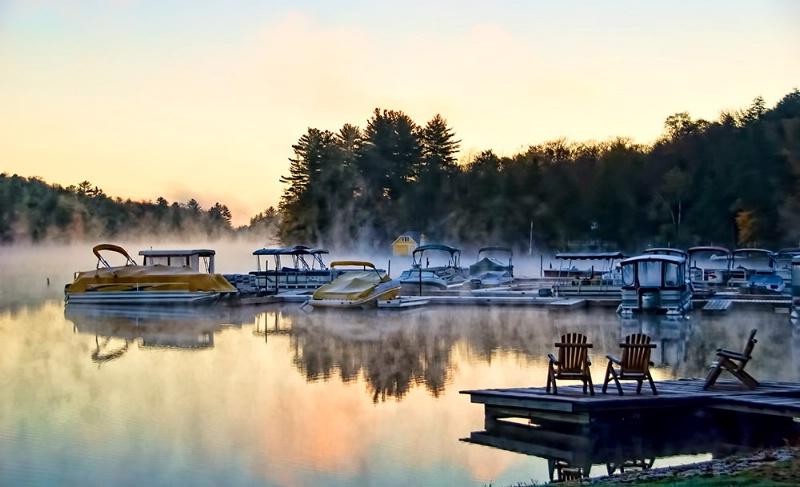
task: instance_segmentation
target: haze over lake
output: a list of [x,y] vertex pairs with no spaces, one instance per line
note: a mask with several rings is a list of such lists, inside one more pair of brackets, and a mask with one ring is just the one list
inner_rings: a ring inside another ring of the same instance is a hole
[[[507,485],[525,481],[549,481],[546,459],[460,441],[484,427],[483,408],[458,391],[482,388],[545,386],[547,356],[562,333],[583,332],[592,340],[594,384],[602,384],[606,353],[617,353],[621,336],[639,331],[650,334],[658,346],[653,356],[656,380],[704,376],[717,347],[740,348],[749,329],[758,328],[759,341],[748,369],[758,380],[800,380],[800,337],[785,314],[733,310],[714,318],[696,312],[688,319],[621,319],[610,308],[558,313],[523,307],[431,307],[408,312],[305,313],[295,304],[230,309],[107,311],[64,309],[63,286],[75,271],[93,268],[90,245],[73,247],[5,248],[0,251],[0,391],[0,484],[17,485],[459,485]],[[255,265],[250,245],[217,246],[220,272],[245,272]],[[708,453],[657,459],[656,466],[708,459]],[[146,245],[128,245],[132,255]],[[592,470],[593,477],[606,472],[599,467]],[[393,276],[401,271],[393,261]]]

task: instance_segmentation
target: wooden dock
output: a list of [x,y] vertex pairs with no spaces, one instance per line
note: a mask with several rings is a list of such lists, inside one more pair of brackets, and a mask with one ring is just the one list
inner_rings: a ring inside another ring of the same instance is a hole
[[549,394],[542,388],[489,389],[460,391],[471,396],[471,401],[485,406],[484,430],[473,432],[461,441],[535,456],[547,459],[551,481],[572,480],[588,477],[592,468],[599,465],[609,474],[624,470],[651,468],[656,458],[707,453],[720,457],[784,444],[786,438],[793,438],[800,434],[800,427],[795,418],[800,417],[800,383],[764,382],[753,392],[732,381],[718,381],[713,390],[703,391],[704,379],[657,381],[658,395],[653,395],[645,384],[642,394],[635,394],[635,383],[623,384],[624,395],[618,395],[614,386],[604,395],[596,384],[595,396],[583,395],[582,386],[560,386],[558,395]]
[[600,417],[623,417],[630,412],[639,413],[645,410],[664,410],[674,408],[726,408],[762,414],[800,417],[800,383],[774,382],[764,382],[755,390],[751,391],[734,382],[720,381],[711,390],[702,390],[704,379],[685,379],[655,382],[659,395],[653,395],[645,385],[641,394],[636,394],[634,382],[622,383],[624,395],[619,396],[612,383],[606,395],[601,392],[601,385],[595,385],[595,395],[584,395],[580,385],[560,386],[558,395],[550,394],[543,388],[488,389],[460,391],[471,396],[471,403],[484,404],[486,415],[493,418],[518,418],[532,421],[557,422],[588,425]]

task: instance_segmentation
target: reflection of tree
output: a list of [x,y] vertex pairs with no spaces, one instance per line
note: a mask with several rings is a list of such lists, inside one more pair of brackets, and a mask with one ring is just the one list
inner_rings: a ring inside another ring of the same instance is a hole
[[296,324],[293,328],[292,342],[296,353],[293,362],[309,381],[328,380],[338,372],[343,382],[352,382],[363,376],[375,402],[383,401],[391,397],[401,399],[416,385],[424,386],[434,397],[440,395],[452,378],[451,351],[455,342],[453,333],[439,333],[444,327],[436,326],[439,332],[433,333],[426,330],[432,324],[421,318],[399,327],[388,327],[400,317],[378,318],[375,314],[355,315],[346,315],[314,317],[308,326]]
[[[653,358],[661,374],[676,378],[705,377],[717,347],[740,349],[750,328],[758,328],[758,341],[751,365],[754,376],[766,380],[796,380],[796,372],[793,367],[786,368],[783,364],[791,350],[791,331],[788,318],[784,315],[737,309],[722,316],[709,316],[696,312],[689,319],[677,320],[662,316],[622,319],[612,310],[598,309],[564,312],[550,312],[542,308],[518,307],[448,307],[423,310],[412,314],[344,313],[304,313],[288,309],[281,312],[281,329],[286,330],[285,322],[291,322],[290,333],[294,354],[293,363],[308,381],[328,380],[337,375],[344,383],[364,379],[375,402],[390,398],[402,399],[414,386],[421,386],[434,396],[440,395],[453,380],[460,359],[489,363],[503,353],[530,365],[532,374],[536,374],[537,363],[553,352],[553,345],[564,333],[575,332],[586,334],[594,345],[590,354],[594,363],[602,365],[605,354],[619,352],[619,343],[626,334],[643,332],[650,335],[657,345]],[[454,357],[457,344],[460,356]]]

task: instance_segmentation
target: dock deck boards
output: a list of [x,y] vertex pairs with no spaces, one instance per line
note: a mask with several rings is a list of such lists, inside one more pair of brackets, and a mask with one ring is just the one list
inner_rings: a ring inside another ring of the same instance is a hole
[[780,396],[772,396],[764,394],[744,394],[733,396],[716,398],[713,404],[708,407],[712,408],[737,411],[742,412],[759,413],[792,417],[800,417],[800,398]]
[[800,384],[783,382],[764,382],[755,390],[750,390],[733,381],[721,381],[710,390],[703,390],[704,379],[683,379],[655,382],[659,395],[653,395],[647,387],[643,387],[641,394],[635,394],[636,382],[623,383],[623,396],[618,395],[615,387],[611,384],[606,394],[602,394],[600,385],[595,384],[595,395],[584,395],[581,385],[558,386],[559,395],[548,393],[541,387],[501,389],[468,390],[461,393],[470,395],[473,403],[484,404],[488,411],[493,410],[501,412],[504,416],[528,418],[540,414],[561,415],[563,421],[573,421],[567,416],[574,415],[608,413],[648,409],[664,409],[674,407],[701,407],[718,405],[722,408],[745,410],[770,414],[800,414]]
[[706,302],[705,306],[703,306],[702,311],[704,313],[721,313],[727,311],[732,305],[733,301],[729,300],[717,299],[711,299]]

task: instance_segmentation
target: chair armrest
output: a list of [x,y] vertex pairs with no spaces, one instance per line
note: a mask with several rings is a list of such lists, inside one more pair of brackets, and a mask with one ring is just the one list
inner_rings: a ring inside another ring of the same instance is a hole
[[611,355],[606,355],[606,357],[609,361],[614,363],[618,365],[621,365],[621,360]]
[[717,352],[717,356],[722,357],[733,359],[742,360],[742,361],[751,359],[749,357],[737,352],[722,349]]
[[553,354],[548,354],[548,359],[549,357],[550,362],[557,365],[559,363]]
[[593,344],[589,343],[564,343],[558,342],[560,343],[555,343],[554,346],[558,348],[566,347],[575,348],[593,348]]
[[586,360],[586,364],[587,366],[591,366],[591,359],[587,356]]

